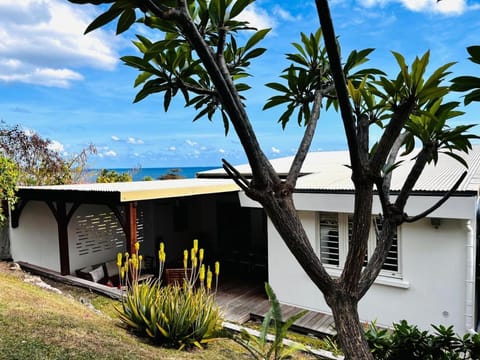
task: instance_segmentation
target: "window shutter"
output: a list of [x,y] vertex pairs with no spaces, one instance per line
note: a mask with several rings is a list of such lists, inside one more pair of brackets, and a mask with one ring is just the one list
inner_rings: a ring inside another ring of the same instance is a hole
[[[382,267],[382,270],[393,272],[399,272],[398,249],[398,238],[397,233],[394,237],[391,248],[388,253],[385,261]],[[382,229],[382,223],[379,217],[375,217],[374,225],[376,226],[378,233],[380,233]]]
[[321,213],[319,222],[320,242],[320,259],[322,263],[326,265],[330,265],[339,266],[339,237],[338,214],[331,214]]

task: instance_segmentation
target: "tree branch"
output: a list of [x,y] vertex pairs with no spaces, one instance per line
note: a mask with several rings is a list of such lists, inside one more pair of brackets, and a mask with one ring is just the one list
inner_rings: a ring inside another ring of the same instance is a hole
[[379,141],[376,149],[370,161],[370,169],[373,174],[378,174],[383,167],[393,145],[399,136],[403,128],[414,108],[416,104],[416,99],[412,96],[411,96],[397,107],[393,113],[391,119],[387,125]]
[[355,122],[343,70],[332,20],[327,0],[316,0],[317,10],[323,34],[325,44],[330,64],[332,75],[334,82],[346,135],[349,149],[350,158],[353,174],[361,175],[363,172],[359,155],[359,148],[356,136]]
[[452,188],[446,193],[443,196],[438,202],[431,207],[420,214],[416,215],[417,216],[410,217],[405,214],[404,217],[404,222],[411,223],[421,219],[427,216],[437,209],[447,201],[451,196],[458,188],[467,175],[467,171],[465,171],[456,182]]
[[419,178],[432,154],[434,150],[433,145],[425,144],[420,152],[417,156],[415,162],[406,179],[394,204],[395,207],[398,213],[403,213],[405,205],[412,190]]
[[295,186],[302,167],[311,145],[318,121],[320,114],[322,99],[322,90],[316,90],[315,92],[312,112],[309,120],[303,137],[293,161],[286,179],[285,183],[293,189]]
[[[178,0],[178,7],[171,14],[170,20],[175,20],[177,24],[181,29],[185,37],[196,52],[208,72],[220,98],[223,106],[229,117],[244,148],[251,167],[255,180],[255,185],[260,188],[267,188],[271,182],[280,183],[281,181],[261,149],[245,110],[240,97],[233,83],[226,67],[219,66],[210,48],[200,33],[191,17],[185,0]],[[165,16],[159,8],[155,6],[152,0],[145,4],[157,17],[165,18]]]

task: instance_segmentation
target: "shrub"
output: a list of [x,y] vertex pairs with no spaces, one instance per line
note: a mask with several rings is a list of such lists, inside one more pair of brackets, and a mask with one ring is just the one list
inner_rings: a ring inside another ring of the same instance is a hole
[[480,359],[480,335],[476,334],[467,334],[462,337],[460,337],[454,333],[453,326],[446,327],[442,325],[438,326],[432,325],[434,333],[419,330],[417,326],[409,324],[404,320],[399,323],[394,323],[392,331],[377,328],[375,323],[370,324],[366,332],[367,340],[371,349],[375,359],[388,360],[412,360],[416,359],[429,360]]
[[[159,255],[160,270],[157,278],[140,283],[142,256],[137,254],[140,246],[136,245],[136,253],[131,255],[127,254],[119,254],[117,261],[125,293],[122,299],[121,307],[117,307],[120,319],[130,328],[140,335],[148,337],[157,344],[182,349],[194,346],[200,348],[205,344],[215,339],[221,328],[222,321],[220,311],[215,302],[215,292],[211,291],[213,275],[209,268],[205,269],[203,262],[204,253],[203,249],[198,249],[198,241],[194,239],[194,245],[190,253],[185,249],[184,267],[187,280],[180,284],[170,284],[163,286],[160,281],[166,257],[163,242],[160,246]],[[215,270],[216,281],[218,284],[219,264],[215,263]],[[187,272],[189,253],[190,259],[191,272]]]

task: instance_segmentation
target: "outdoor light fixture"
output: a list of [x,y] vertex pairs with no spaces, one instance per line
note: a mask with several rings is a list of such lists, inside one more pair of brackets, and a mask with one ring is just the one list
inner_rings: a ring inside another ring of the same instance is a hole
[[430,221],[431,225],[436,229],[438,229],[441,224],[441,218],[431,218]]

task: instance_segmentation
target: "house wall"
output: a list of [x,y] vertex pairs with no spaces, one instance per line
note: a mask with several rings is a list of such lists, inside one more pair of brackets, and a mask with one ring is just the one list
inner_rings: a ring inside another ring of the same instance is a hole
[[[454,325],[456,331],[461,333],[465,331],[465,287],[466,265],[466,220],[444,220],[438,229],[433,228],[427,218],[416,223],[402,226],[400,244],[401,264],[403,280],[384,278],[374,284],[359,305],[359,314],[362,321],[371,321],[376,320],[379,325],[387,326],[404,319],[424,329],[429,329],[431,324]],[[271,223],[269,221],[269,280],[280,302],[326,313],[331,312],[322,295],[290,253]],[[318,250],[315,231],[316,227],[316,212],[302,212],[300,214],[314,249]]]
[[23,210],[19,220],[19,227],[10,229],[10,242],[11,254],[14,261],[22,261],[57,271],[60,271],[60,265],[57,224],[53,215],[49,208],[44,202],[34,201],[29,201]]

